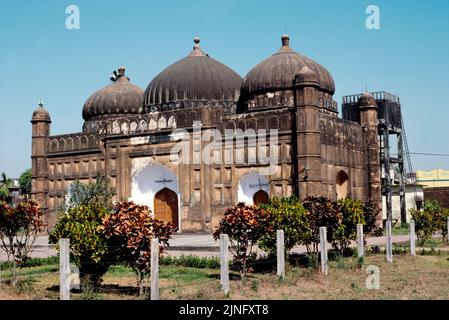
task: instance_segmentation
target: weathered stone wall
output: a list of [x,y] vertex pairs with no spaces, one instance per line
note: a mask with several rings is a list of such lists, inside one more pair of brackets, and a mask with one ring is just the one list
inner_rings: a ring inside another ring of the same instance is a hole
[[320,120],[321,136],[321,148],[322,158],[321,173],[323,194],[331,199],[336,200],[336,179],[338,172],[343,171],[349,176],[350,183],[349,196],[356,199],[366,200],[367,182],[367,176],[366,157],[363,136],[363,131],[361,126],[353,122],[324,114],[321,114]]

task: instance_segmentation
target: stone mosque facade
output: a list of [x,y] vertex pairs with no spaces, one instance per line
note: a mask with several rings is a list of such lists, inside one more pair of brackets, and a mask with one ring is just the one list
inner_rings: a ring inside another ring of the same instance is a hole
[[[241,201],[251,204],[266,202],[270,197],[295,195],[302,199],[310,195],[322,195],[334,200],[345,197],[381,203],[381,177],[377,128],[378,122],[376,100],[368,93],[362,94],[358,100],[360,116],[358,123],[338,117],[337,103],[333,99],[335,88],[332,76],[323,66],[296,52],[290,47],[288,35],[282,35],[282,47],[277,52],[258,64],[242,79],[237,73],[204,52],[200,47],[198,38],[194,39],[195,46],[188,56],[172,64],[156,76],[144,90],[131,83],[121,66],[111,79],[112,83],[96,92],[85,101],[82,113],[84,121],[82,132],[60,135],[50,135],[51,117],[41,104],[32,114],[32,196],[46,212],[49,232],[54,226],[58,216],[58,209],[64,202],[64,193],[73,181],[92,182],[98,176],[104,176],[116,190],[114,201],[132,200],[137,203],[148,205],[156,218],[175,224],[180,232],[211,232],[217,225],[225,210]],[[238,134],[265,130],[267,142],[270,132],[277,132],[276,144],[264,148],[248,139],[237,145]],[[213,147],[208,150],[215,161],[196,161],[207,143],[200,134],[213,129],[231,134],[213,139]],[[278,158],[275,164],[257,162],[257,156],[261,151]],[[181,139],[187,147],[179,148],[180,140],[177,131],[186,133]],[[187,154],[192,161],[178,161]]]

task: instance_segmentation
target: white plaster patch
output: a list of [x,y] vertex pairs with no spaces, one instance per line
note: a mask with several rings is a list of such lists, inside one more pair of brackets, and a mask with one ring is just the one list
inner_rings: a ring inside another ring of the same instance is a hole
[[176,128],[176,118],[173,116],[171,116],[168,121],[168,127],[171,128]]
[[161,116],[158,121],[158,127],[159,129],[163,129],[167,127],[167,121],[165,116]]
[[242,177],[239,184],[238,189],[238,202],[244,202],[249,205],[253,205],[253,196],[257,191],[262,190],[269,194],[269,186],[266,177],[262,175],[257,172],[251,172]]
[[113,134],[117,134],[120,133],[120,126],[118,122],[116,121],[114,121],[113,124],[112,128],[112,132]]
[[178,180],[176,175],[164,166],[156,163],[154,161],[151,157],[133,158],[132,165],[132,175],[131,195],[130,199],[138,204],[147,205],[153,213],[154,209],[154,197],[156,193],[164,188],[167,188],[175,192],[178,196],[178,206],[180,202]]
[[154,119],[150,119],[148,127],[149,130],[153,130],[157,129],[157,123]]
[[145,137],[132,137],[130,140],[130,144],[133,145],[137,145],[148,144],[149,142],[149,136]]

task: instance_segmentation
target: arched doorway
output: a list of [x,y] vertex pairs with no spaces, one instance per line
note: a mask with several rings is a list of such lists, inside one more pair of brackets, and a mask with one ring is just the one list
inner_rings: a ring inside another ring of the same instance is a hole
[[336,178],[336,188],[337,200],[345,198],[349,196],[349,178],[345,171],[339,171]]
[[164,188],[155,194],[154,201],[154,217],[159,220],[163,221],[167,223],[171,223],[177,227],[178,227],[178,199],[177,194],[173,191],[167,188]]
[[257,172],[250,172],[242,177],[240,180],[237,192],[237,196],[238,202],[243,202],[249,205],[257,205],[261,203],[267,203],[269,198],[269,184],[265,176],[262,175]]
[[253,203],[255,206],[259,206],[260,204],[264,204],[268,203],[269,199],[269,197],[268,193],[263,190],[260,190],[256,192],[253,197]]

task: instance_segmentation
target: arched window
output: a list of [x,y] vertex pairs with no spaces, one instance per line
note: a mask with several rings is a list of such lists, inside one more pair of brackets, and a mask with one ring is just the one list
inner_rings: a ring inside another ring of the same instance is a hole
[[336,178],[336,188],[337,200],[348,197],[349,195],[349,178],[345,171],[339,171]]

